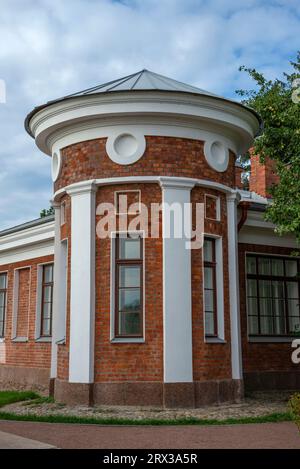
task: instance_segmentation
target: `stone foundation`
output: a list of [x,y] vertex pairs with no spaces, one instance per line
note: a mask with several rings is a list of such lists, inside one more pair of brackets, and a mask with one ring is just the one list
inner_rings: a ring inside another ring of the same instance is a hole
[[258,391],[289,390],[300,390],[300,371],[271,371],[269,372],[253,372],[244,374],[244,382],[246,391]]
[[44,393],[48,393],[49,389],[50,370],[42,368],[34,368],[13,366],[5,365],[0,365],[0,388],[9,389],[21,389],[36,390]]
[[169,408],[192,408],[224,402],[235,402],[240,400],[243,396],[243,386],[242,381],[236,380],[220,380],[203,382],[181,383],[144,382],[100,383],[88,384],[70,383],[58,379],[55,381],[54,396],[56,401],[71,405],[77,404],[90,405],[94,404],[99,405],[148,406],[153,406]]

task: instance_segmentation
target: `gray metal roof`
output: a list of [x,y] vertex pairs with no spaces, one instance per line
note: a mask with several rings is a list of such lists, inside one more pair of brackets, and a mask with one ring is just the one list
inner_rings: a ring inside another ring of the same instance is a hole
[[155,91],[180,92],[207,96],[213,98],[234,103],[239,106],[246,108],[255,115],[262,127],[262,120],[256,111],[238,101],[222,97],[207,91],[181,82],[165,76],[143,69],[143,70],[127,76],[102,84],[68,95],[58,99],[52,100],[42,105],[35,107],[27,116],[25,120],[25,129],[32,137],[29,124],[32,117],[39,111],[52,104],[58,103],[69,99],[96,94],[116,92]]
[[72,97],[83,96],[98,93],[139,90],[141,91],[146,90],[151,90],[172,91],[194,93],[203,95],[218,96],[204,90],[181,82],[159,74],[150,71],[144,68],[143,70],[127,76],[78,92],[65,97]]
[[48,223],[54,221],[54,215],[49,215],[44,217],[27,222],[26,222],[22,224],[0,231],[0,237],[14,233],[30,228],[40,225]]

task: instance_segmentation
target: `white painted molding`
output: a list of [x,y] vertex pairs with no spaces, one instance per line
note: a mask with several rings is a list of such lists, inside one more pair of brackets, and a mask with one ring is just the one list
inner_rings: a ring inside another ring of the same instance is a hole
[[[164,344],[164,382],[193,382],[192,324],[191,285],[191,250],[186,247],[186,237],[176,238],[174,235],[174,220],[164,209],[165,204],[171,205],[175,203],[182,205],[190,202],[190,192],[193,184],[186,185],[184,188],[180,182],[176,187],[173,180],[171,185],[166,181],[162,181],[163,207],[162,225],[163,233],[163,322]],[[172,235],[167,237],[165,233],[169,233]]]
[[54,240],[54,223],[52,220],[51,222],[25,229],[12,233],[0,237],[0,264],[1,262],[1,257],[2,253],[6,252],[13,249],[20,248],[25,248],[23,247],[39,243],[43,243],[50,240]]
[[71,195],[71,290],[70,317],[70,341],[69,364],[69,381],[77,383],[90,383],[94,381],[94,357],[95,323],[95,221],[96,217],[95,196],[95,187],[93,183],[89,183],[72,189],[67,192]]
[[150,183],[156,183],[162,185],[176,186],[178,189],[181,185],[183,188],[197,186],[204,187],[217,190],[224,193],[236,193],[236,191],[228,186],[213,181],[198,179],[182,177],[154,176],[129,176],[127,177],[120,177],[96,179],[83,181],[69,185],[56,191],[53,197],[54,200],[58,202],[66,193],[71,194],[75,191],[75,193],[82,190],[89,190],[89,185],[100,186],[123,184]]
[[238,242],[241,244],[245,244],[258,245],[278,247],[284,247],[294,249],[299,249],[299,245],[297,242],[296,238],[290,235],[280,236],[275,233],[273,228],[266,228],[256,227],[255,225],[251,226],[244,225],[240,231],[238,237]]
[[111,160],[118,164],[123,165],[127,165],[132,164],[139,160],[143,155],[146,149],[146,141],[144,133],[137,129],[133,131],[130,129],[123,128],[121,132],[116,130],[110,132],[106,144],[106,149],[107,153]]
[[53,153],[52,158],[51,170],[52,180],[54,183],[57,180],[60,174],[62,164],[61,159],[61,152],[58,150]]
[[[209,96],[172,92],[141,91],[134,93],[130,92],[97,94],[86,96],[76,97],[50,105],[36,113],[31,119],[29,125],[38,146],[41,150],[50,155],[52,154],[52,145],[49,140],[55,140],[57,132],[68,131],[75,125],[81,124],[86,126],[92,121],[98,120],[98,124],[106,118],[114,119],[115,123],[122,118],[123,122],[131,119],[138,125],[143,117],[151,118],[152,124],[157,125],[157,119],[162,118],[169,121],[176,119],[179,126],[184,127],[186,119],[195,119],[198,123],[196,127],[201,129],[204,124],[212,124],[220,136],[230,134],[237,152],[242,152],[249,148],[259,128],[259,123],[255,115],[248,109],[230,101]],[[144,135],[152,135],[145,132]]]
[[243,379],[242,362],[241,332],[240,321],[239,290],[238,255],[238,244],[237,221],[237,203],[240,197],[238,193],[233,194],[227,194],[227,212],[228,234],[228,258],[229,280],[230,315],[231,333],[231,351],[232,373],[232,379]]
[[207,162],[211,168],[218,172],[223,172],[227,170],[229,162],[229,152],[228,147],[221,141],[210,138],[205,141],[204,148],[204,154]]

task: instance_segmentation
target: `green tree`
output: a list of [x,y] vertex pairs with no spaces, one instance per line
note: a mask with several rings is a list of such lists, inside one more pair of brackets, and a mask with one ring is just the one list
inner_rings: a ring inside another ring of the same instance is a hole
[[[255,140],[253,147],[255,153],[259,155],[262,163],[268,157],[275,161],[277,170],[280,177],[280,183],[270,189],[273,199],[266,213],[266,218],[276,225],[276,231],[281,235],[289,233],[294,234],[300,243],[300,79],[300,51],[295,60],[290,62],[292,67],[291,73],[283,72],[283,79],[267,80],[264,75],[254,69],[241,66],[240,71],[246,72],[255,82],[257,88],[250,90],[237,90],[236,93],[241,97],[243,102],[253,108],[263,117],[264,127],[262,134]],[[247,165],[247,156],[243,155],[243,161]]]
[[48,209],[45,209],[41,210],[40,215],[41,218],[43,218],[47,216],[54,215],[54,208],[52,206]]

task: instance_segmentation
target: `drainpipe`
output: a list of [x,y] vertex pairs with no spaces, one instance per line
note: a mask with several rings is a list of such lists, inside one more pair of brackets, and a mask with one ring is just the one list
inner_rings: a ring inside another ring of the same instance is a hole
[[240,231],[247,219],[248,213],[248,211],[250,204],[249,202],[244,201],[240,203],[239,206],[241,208],[242,212],[241,217],[238,224],[238,232],[240,232]]

